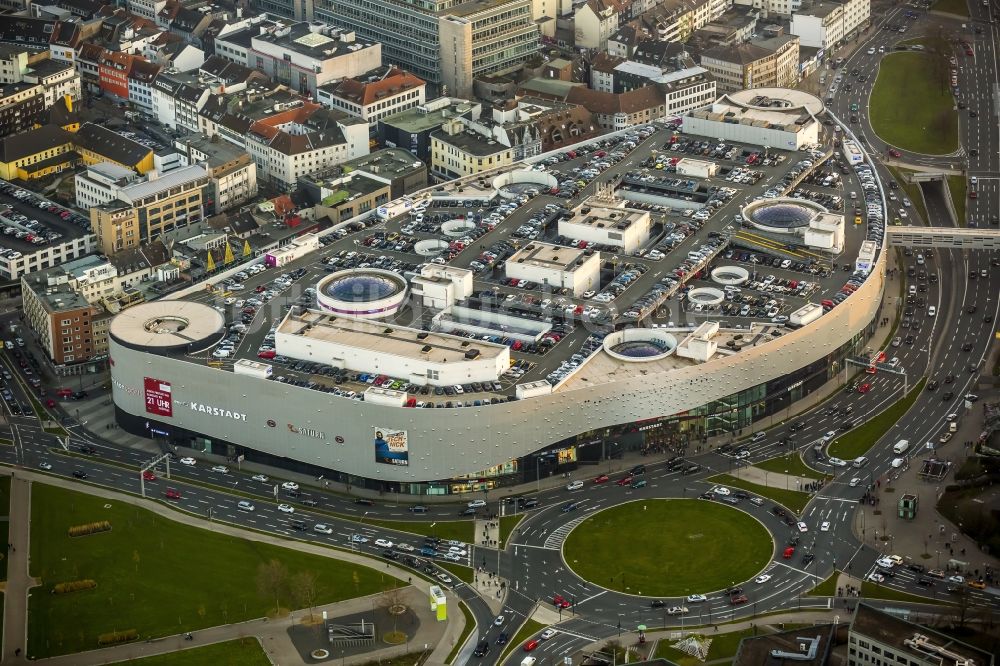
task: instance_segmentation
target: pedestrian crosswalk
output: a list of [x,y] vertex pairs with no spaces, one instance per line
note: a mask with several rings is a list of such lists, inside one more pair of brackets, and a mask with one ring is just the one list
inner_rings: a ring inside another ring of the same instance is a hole
[[586,519],[586,516],[582,516],[566,523],[556,529],[546,537],[544,544],[545,548],[556,550],[560,549],[563,542],[572,529]]

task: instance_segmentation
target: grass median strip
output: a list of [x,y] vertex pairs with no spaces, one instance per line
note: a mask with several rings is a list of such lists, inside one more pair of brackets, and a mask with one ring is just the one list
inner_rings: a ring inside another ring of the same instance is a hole
[[[31,575],[41,580],[41,589],[30,597],[28,653],[33,659],[97,648],[97,636],[109,632],[135,630],[140,640],[266,616],[275,609],[309,605],[300,593],[292,594],[292,581],[312,577],[310,601],[317,605],[377,592],[394,579],[373,569],[295,550],[229,536],[179,523],[132,504],[36,483],[32,490]],[[68,528],[102,521],[110,523],[111,530],[85,536],[69,537]],[[51,594],[56,582],[95,581],[94,589],[63,594]],[[177,565],[188,557],[188,565]]]
[[909,410],[924,389],[926,379],[921,379],[913,389],[904,397],[859,427],[834,440],[829,447],[829,455],[849,461],[863,455],[891,429]]
[[963,227],[967,226],[966,213],[966,199],[968,195],[966,176],[961,175],[947,175],[947,184],[955,211],[956,222],[959,227]]
[[807,593],[812,596],[830,597],[835,596],[837,589],[837,582],[841,572],[835,570],[828,578],[817,585]]
[[763,470],[800,477],[806,477],[812,479],[819,479],[831,476],[813,469],[806,465],[797,451],[793,451],[785,455],[769,459],[753,465],[753,467]]
[[920,596],[881,585],[872,581],[866,580],[862,582],[861,593],[861,597],[894,601],[925,604],[932,603],[947,603],[930,596]]
[[720,474],[708,479],[708,481],[745,490],[772,500],[797,514],[801,512],[811,497],[809,493],[793,490],[761,485],[738,478],[728,474]]
[[469,636],[475,630],[476,624],[474,616],[464,602],[459,602],[458,606],[461,610],[465,619],[465,625],[461,634],[446,659],[446,663],[452,664],[457,657]]
[[517,526],[525,516],[525,513],[511,516],[504,516],[500,518],[500,542],[501,548],[505,546],[508,540],[513,533]]
[[474,574],[472,568],[444,560],[435,560],[436,565],[452,574],[455,577],[470,585],[474,583]]
[[504,663],[506,657],[517,649],[521,649],[523,645],[531,638],[536,637],[546,626],[541,623],[529,618],[521,626],[513,637],[509,639],[508,645],[504,649],[497,663]]

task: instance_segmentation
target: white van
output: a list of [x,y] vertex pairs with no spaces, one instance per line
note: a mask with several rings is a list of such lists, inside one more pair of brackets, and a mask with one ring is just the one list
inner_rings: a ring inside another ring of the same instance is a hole
[[855,468],[859,468],[863,467],[868,464],[869,461],[867,457],[863,456],[860,456],[853,460],[853,465]]
[[908,450],[909,446],[908,440],[901,440],[893,446],[893,450],[895,454],[902,454]]
[[904,459],[900,457],[892,460],[891,465],[894,468],[898,468],[902,467],[904,463]]

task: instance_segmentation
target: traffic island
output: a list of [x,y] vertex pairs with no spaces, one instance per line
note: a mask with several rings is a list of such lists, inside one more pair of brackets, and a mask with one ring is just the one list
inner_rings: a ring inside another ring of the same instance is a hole
[[637,596],[674,597],[712,592],[754,578],[771,560],[775,545],[768,530],[750,515],[726,505],[698,499],[651,499],[635,501],[600,511],[587,518],[571,531],[564,544],[563,557],[567,565],[579,576],[600,587]]

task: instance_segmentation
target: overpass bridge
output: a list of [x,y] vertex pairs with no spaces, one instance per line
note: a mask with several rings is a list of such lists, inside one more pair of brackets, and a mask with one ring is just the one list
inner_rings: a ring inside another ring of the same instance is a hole
[[994,229],[942,227],[904,226],[887,226],[887,241],[890,246],[897,246],[919,248],[944,248],[978,250],[1000,250],[1000,230]]

